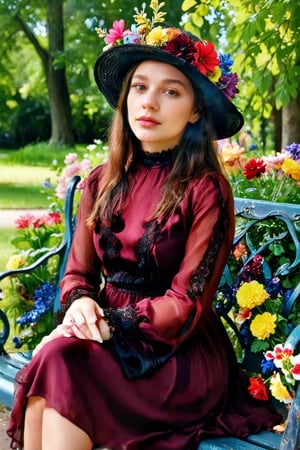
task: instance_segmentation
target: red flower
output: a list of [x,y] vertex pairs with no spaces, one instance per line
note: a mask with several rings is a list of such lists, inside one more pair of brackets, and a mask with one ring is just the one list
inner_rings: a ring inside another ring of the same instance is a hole
[[213,72],[216,66],[219,66],[220,62],[218,57],[217,52],[212,42],[205,42],[199,41],[195,43],[195,47],[197,52],[194,56],[197,69],[204,75],[207,75],[208,72]]
[[295,379],[299,381],[300,379],[300,364],[296,364],[291,370],[291,372],[293,375]]
[[41,217],[36,217],[33,222],[34,229],[35,228],[39,228],[45,225],[46,224],[45,221],[45,216],[39,216]]
[[168,42],[162,46],[162,49],[174,55],[183,59],[193,65],[194,59],[194,55],[196,51],[194,42],[184,33],[180,33],[180,34],[176,36]]
[[46,225],[50,226],[53,225],[58,224],[62,222],[61,214],[57,212],[51,212],[46,216],[45,221]]
[[251,395],[256,399],[265,401],[268,400],[268,392],[266,387],[263,381],[262,377],[250,377],[250,386],[248,386],[248,390]]
[[245,164],[243,172],[245,176],[248,180],[252,179],[256,177],[260,177],[266,170],[266,165],[263,160],[264,159],[258,158],[252,158]]
[[27,228],[31,225],[32,225],[35,219],[35,218],[32,214],[28,213],[24,215],[15,220],[17,230],[18,229],[22,229]]

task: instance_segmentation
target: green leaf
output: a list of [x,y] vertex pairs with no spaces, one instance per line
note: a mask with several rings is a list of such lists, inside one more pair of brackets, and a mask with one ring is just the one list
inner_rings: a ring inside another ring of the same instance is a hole
[[184,0],[182,4],[181,9],[185,12],[192,8],[196,5],[197,5],[197,2],[194,0]]
[[265,351],[269,349],[270,345],[268,342],[269,341],[258,340],[254,340],[252,343],[251,348],[251,352],[256,353],[263,351]]

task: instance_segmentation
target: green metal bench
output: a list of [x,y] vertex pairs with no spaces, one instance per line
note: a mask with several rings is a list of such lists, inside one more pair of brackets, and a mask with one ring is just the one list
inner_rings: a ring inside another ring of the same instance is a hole
[[[283,243],[289,250],[289,259],[275,258],[275,264],[269,261],[265,264],[264,269],[268,275],[277,276],[283,281],[288,279],[295,281],[292,292],[285,305],[284,312],[286,317],[295,306],[300,310],[300,278],[299,274],[300,260],[300,205],[283,204],[252,200],[235,198],[235,204],[237,225],[234,246],[241,242],[246,242],[249,250],[245,264],[252,260],[258,254],[267,255],[270,249]],[[232,437],[219,437],[203,440],[199,446],[198,450],[218,450],[222,449],[233,450],[255,450],[260,449],[279,450],[295,450],[300,449],[300,389],[298,388],[292,405],[288,412],[287,425],[283,435],[265,431],[249,436],[243,440]],[[78,176],[72,179],[67,192],[65,207],[65,233],[64,238],[60,246],[42,257],[29,267],[3,272],[0,276],[0,281],[7,277],[30,272],[53,257],[59,257],[59,266],[54,307],[54,313],[58,311],[60,307],[59,281],[63,276],[66,262],[72,239],[75,223],[73,204],[76,187],[80,180]],[[25,352],[7,353],[4,347],[9,335],[9,322],[4,312],[0,310],[0,323],[2,327],[0,334],[0,403],[11,408],[13,401],[13,389],[15,373],[31,358],[31,352]],[[234,306],[233,302],[216,303],[216,309],[220,315],[234,330],[243,346],[243,339],[231,318],[230,311]],[[231,285],[234,281],[236,274],[232,273],[232,268],[229,262],[226,267],[220,284],[220,288],[226,284]],[[300,346],[300,324],[293,329],[287,340],[294,349]],[[272,229],[272,234],[261,239],[262,231],[266,224],[277,224]],[[254,371],[251,358],[245,358],[242,364],[246,370]]]

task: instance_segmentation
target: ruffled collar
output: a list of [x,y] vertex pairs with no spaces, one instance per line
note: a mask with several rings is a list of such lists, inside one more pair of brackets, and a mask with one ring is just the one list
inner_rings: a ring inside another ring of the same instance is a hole
[[137,153],[137,161],[147,167],[164,167],[172,163],[178,151],[178,146],[175,147],[171,149],[164,150],[161,152],[154,152],[154,153],[141,150],[140,149]]

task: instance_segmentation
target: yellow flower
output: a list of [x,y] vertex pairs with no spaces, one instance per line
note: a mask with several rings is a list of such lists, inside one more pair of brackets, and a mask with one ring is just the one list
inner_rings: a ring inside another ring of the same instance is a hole
[[24,257],[20,255],[11,255],[6,265],[6,269],[9,270],[13,270],[17,269],[23,265],[24,265]]
[[159,26],[154,28],[149,32],[149,33],[146,38],[146,44],[149,45],[157,46],[161,46],[168,41],[168,35],[166,29],[163,28]]
[[241,308],[245,308],[252,309],[257,306],[261,305],[269,296],[268,292],[264,288],[262,284],[261,284],[255,280],[243,283],[236,293],[237,302]]
[[300,166],[297,162],[290,158],[286,158],[288,159],[285,159],[281,166],[282,171],[288,175],[289,175],[298,182],[300,179]]
[[270,390],[273,396],[273,397],[282,402],[288,403],[292,402],[293,399],[286,388],[282,383],[280,378],[280,374],[276,372],[271,379],[270,384]]
[[253,320],[250,325],[250,330],[254,337],[259,338],[257,339],[263,340],[267,339],[271,334],[274,334],[276,327],[276,314],[272,314],[268,312],[264,312],[263,314],[258,314]]
[[210,81],[214,83],[216,83],[220,78],[222,74],[220,67],[216,66],[213,72],[208,72],[207,75]]

